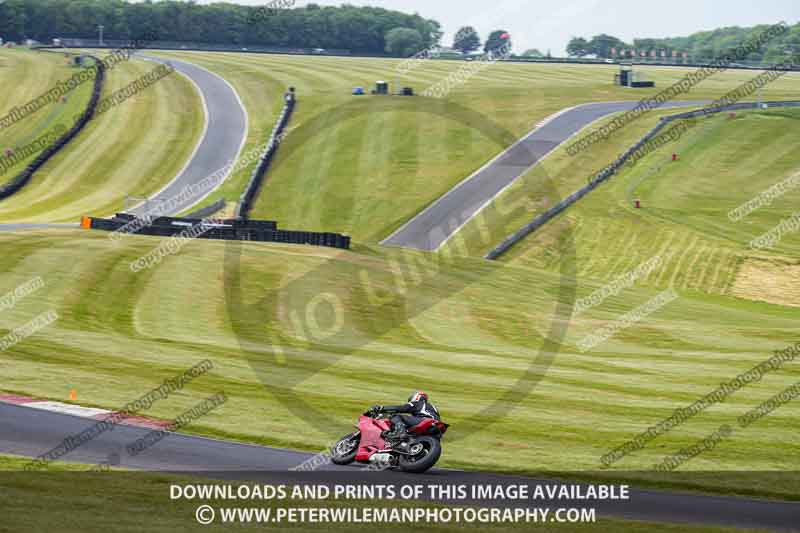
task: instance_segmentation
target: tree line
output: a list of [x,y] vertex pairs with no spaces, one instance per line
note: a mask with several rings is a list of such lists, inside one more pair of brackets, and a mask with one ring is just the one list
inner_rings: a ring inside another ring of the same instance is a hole
[[[292,48],[349,50],[355,53],[384,54],[407,57],[424,50],[438,47],[442,35],[441,26],[437,21],[410,14],[374,7],[308,5],[294,8],[295,0],[264,0],[264,6],[245,6],[223,2],[201,5],[194,1],[150,0],[134,3],[123,0],[6,0],[0,3],[0,37],[7,41],[35,40],[46,43],[55,38],[97,39],[102,24],[105,39],[129,41],[165,41],[247,46],[252,45]],[[687,37],[665,38],[638,38],[629,43],[608,34],[572,38],[566,48],[571,57],[597,56],[601,58],[646,57],[667,58],[688,56],[692,61],[715,59],[766,29],[764,25],[747,28],[732,27],[696,33]],[[480,50],[488,53],[500,48],[511,49],[510,34],[502,29],[494,30],[484,42],[474,27],[464,26],[456,32],[452,47],[455,53],[468,54]],[[779,62],[790,56],[800,57],[800,22],[744,60]],[[549,57],[536,49],[529,49],[522,56]]]
[[483,44],[477,31],[471,26],[464,26],[457,31],[454,37],[452,48],[464,54],[468,54],[476,51],[483,47],[483,52],[487,53],[495,51],[501,48],[512,49],[512,43],[509,32],[501,29],[492,31],[485,42]]
[[[695,33],[686,37],[662,38],[636,38],[631,44],[611,35],[603,34],[595,35],[589,39],[582,37],[572,37],[567,47],[567,53],[573,57],[584,57],[592,54],[600,58],[643,57],[663,59],[677,57],[682,59],[685,55],[693,61],[713,60],[723,57],[727,52],[752,39],[766,30],[769,26],[761,25],[752,27],[729,27]],[[759,50],[755,51],[742,60],[778,63],[790,57],[797,58],[800,54],[800,23],[789,27],[789,31],[773,39]]]
[[54,38],[98,39],[98,26],[103,25],[104,40],[173,41],[217,44],[274,46],[292,48],[346,49],[362,53],[406,55],[437,44],[442,36],[439,23],[423,17],[380,8],[347,6],[336,7],[313,4],[295,8],[246,6],[228,3],[198,4],[193,1],[166,0],[131,3],[121,0],[5,0],[0,6],[0,36],[6,41],[20,41],[31,39],[48,43]]

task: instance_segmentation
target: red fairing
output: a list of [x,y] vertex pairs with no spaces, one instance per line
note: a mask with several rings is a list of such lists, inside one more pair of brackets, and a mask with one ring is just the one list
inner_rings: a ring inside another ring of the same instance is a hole
[[384,419],[374,419],[367,416],[361,416],[359,419],[359,429],[361,433],[360,445],[355,460],[361,462],[366,462],[375,452],[384,448],[385,442],[381,437],[381,433],[386,430],[390,429],[391,425],[389,421]]
[[448,425],[441,422],[442,421],[431,419],[426,419],[421,422],[415,426],[409,429],[409,433],[419,435],[427,434],[434,425],[442,434],[447,430]]
[[418,434],[418,435],[427,433],[427,432],[434,423],[434,419],[427,418],[418,424],[409,429],[409,433]]

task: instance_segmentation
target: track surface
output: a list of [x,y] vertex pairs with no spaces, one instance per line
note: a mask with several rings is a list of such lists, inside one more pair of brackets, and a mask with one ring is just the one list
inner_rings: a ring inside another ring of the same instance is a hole
[[[277,482],[298,479],[288,470],[311,458],[313,454],[236,443],[177,434],[173,434],[135,457],[128,456],[124,447],[147,434],[151,430],[118,425],[114,430],[104,433],[65,456],[64,460],[93,464],[107,462],[112,454],[119,454],[121,467],[151,471],[194,472],[227,479]],[[704,495],[632,490],[629,501],[576,504],[597,507],[598,516],[616,516],[640,520],[697,523],[791,531],[800,529],[800,504]],[[0,403],[0,453],[34,457],[58,446],[65,437],[76,434],[92,426],[96,421],[65,414]],[[547,483],[552,481],[488,474],[441,470],[415,476],[396,472],[366,473],[355,467],[340,467],[329,465],[320,470],[332,471],[328,480],[341,482],[436,483],[491,483],[495,484],[532,483]],[[541,507],[542,501],[536,501],[535,505]]]
[[26,230],[62,228],[75,228],[79,227],[79,223],[65,223],[61,224],[47,223],[21,223],[19,224],[0,224],[0,232],[12,232]]
[[212,188],[186,194],[191,191],[190,187],[197,184],[232,162],[237,160],[246,139],[248,128],[248,117],[240,98],[231,85],[221,77],[203,68],[188,62],[173,59],[167,60],[150,56],[138,55],[144,59],[151,61],[170,64],[179,72],[192,81],[200,92],[205,107],[206,125],[202,140],[196,147],[189,161],[176,177],[166,186],[149,198],[146,202],[128,211],[141,215],[158,205],[171,206],[167,211],[158,213],[163,215],[175,214],[190,208],[198,203],[222,183],[223,179]]
[[[380,244],[429,251],[435,251],[501,192],[542,160],[545,156],[589,124],[608,115],[633,109],[639,105],[638,101],[625,102],[595,103],[580,105],[566,110],[556,115],[544,125],[538,127],[441,197],[386,239]],[[661,108],[700,106],[709,102],[674,101],[663,104]]]

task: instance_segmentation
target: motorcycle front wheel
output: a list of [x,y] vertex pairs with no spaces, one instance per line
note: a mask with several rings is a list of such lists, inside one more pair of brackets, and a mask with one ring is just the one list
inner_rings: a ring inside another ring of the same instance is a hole
[[346,465],[352,463],[355,459],[357,453],[360,440],[360,431],[341,438],[331,449],[331,460],[334,464],[341,465]]
[[442,450],[441,444],[438,439],[431,437],[420,437],[413,442],[409,449],[410,455],[400,455],[398,459],[398,466],[402,471],[412,473],[422,473],[434,466],[440,457]]

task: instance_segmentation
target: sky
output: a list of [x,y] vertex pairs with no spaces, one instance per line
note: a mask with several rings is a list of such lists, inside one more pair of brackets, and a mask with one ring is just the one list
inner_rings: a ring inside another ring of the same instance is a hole
[[[439,21],[445,34],[441,43],[446,46],[452,45],[453,35],[461,26],[470,25],[476,27],[483,41],[494,29],[504,29],[511,34],[515,52],[520,53],[530,48],[536,48],[545,53],[549,50],[555,55],[564,55],[567,42],[574,36],[590,37],[604,32],[630,42],[635,37],[675,37],[726,26],[749,26],[785,21],[793,25],[800,20],[800,2],[796,0],[665,0],[657,3],[650,0],[564,0],[553,2],[529,0],[349,0],[345,3],[341,0],[295,0],[298,7],[311,3],[326,5],[348,4],[380,7],[413,13]],[[249,5],[266,5],[266,0],[224,0],[230,2]],[[198,3],[211,4],[211,0],[203,0]]]

